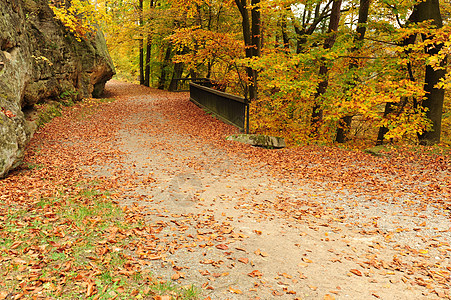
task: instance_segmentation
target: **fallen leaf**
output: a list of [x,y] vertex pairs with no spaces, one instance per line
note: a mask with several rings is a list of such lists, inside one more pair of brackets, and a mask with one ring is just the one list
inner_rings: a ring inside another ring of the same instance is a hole
[[229,286],[229,290],[231,293],[238,294],[242,294],[243,292],[241,290],[230,287]]
[[261,271],[255,270],[253,271],[249,273],[248,272],[248,276],[253,277],[259,277],[259,278],[264,275],[260,272]]
[[356,269],[351,269],[350,272],[358,276],[362,276],[362,272]]
[[247,264],[249,263],[249,259],[247,258],[239,258],[238,261],[242,263]]
[[312,263],[312,260],[311,260],[307,258],[303,257],[302,260],[303,261],[307,263]]
[[216,248],[220,249],[221,250],[228,250],[229,248],[227,245],[223,244],[219,244],[215,246],[217,247]]

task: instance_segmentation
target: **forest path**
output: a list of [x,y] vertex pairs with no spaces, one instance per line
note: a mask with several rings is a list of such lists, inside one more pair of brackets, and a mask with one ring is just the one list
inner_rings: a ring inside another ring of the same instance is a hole
[[[345,163],[324,150],[265,150],[223,141],[226,135],[234,133],[235,129],[216,120],[188,101],[188,95],[162,92],[113,81],[107,85],[107,90],[118,102],[111,103],[121,108],[121,125],[108,148],[115,148],[123,154],[104,164],[96,164],[90,168],[92,176],[116,183],[123,191],[118,203],[140,213],[148,224],[156,224],[155,239],[142,246],[162,256],[163,260],[149,260],[148,267],[164,280],[202,287],[201,298],[222,299],[372,299],[431,299],[449,296],[450,247],[450,229],[449,214],[442,205],[449,196],[446,184],[450,174],[448,169],[437,170],[433,176],[445,181],[445,185],[436,180],[441,188],[434,200],[426,190],[429,183],[418,184],[410,174],[411,183],[397,182],[403,179],[386,168],[391,164],[388,158],[379,158],[343,151],[341,155],[349,155]],[[326,169],[349,168],[342,173],[359,178],[352,184],[339,184],[332,170],[329,178],[315,170],[314,159]],[[305,160],[285,162],[303,170],[301,177],[293,170],[284,173],[273,163],[293,159],[302,154]],[[358,181],[363,178],[371,184],[364,186]],[[416,165],[413,169],[423,172],[424,166]]]

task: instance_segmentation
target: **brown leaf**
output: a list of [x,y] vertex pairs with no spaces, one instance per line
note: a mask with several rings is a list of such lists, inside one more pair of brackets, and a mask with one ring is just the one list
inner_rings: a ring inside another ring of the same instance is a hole
[[173,298],[170,296],[166,295],[164,296],[154,296],[153,299],[156,300],[170,300]]
[[171,276],[172,281],[173,280],[177,280],[181,278],[184,278],[185,276],[185,274],[181,272],[177,271],[176,273]]
[[223,244],[219,244],[215,246],[217,247],[216,248],[220,249],[221,250],[228,250],[229,248],[227,245]]
[[89,297],[93,295],[94,293],[94,289],[95,285],[93,281],[88,281],[87,289],[86,293],[86,297]]
[[239,258],[238,261],[242,263],[247,264],[249,263],[249,259],[247,258]]
[[255,250],[257,251],[254,251],[255,254],[259,256],[266,257],[269,255],[265,252],[264,252],[259,249]]
[[291,279],[292,277],[292,276],[286,273],[278,273],[279,275],[285,277],[287,279]]

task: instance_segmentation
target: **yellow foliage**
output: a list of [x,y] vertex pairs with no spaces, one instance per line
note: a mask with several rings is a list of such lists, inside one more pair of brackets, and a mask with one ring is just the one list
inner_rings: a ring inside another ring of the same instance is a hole
[[71,33],[79,40],[87,38],[87,35],[96,31],[96,25],[99,25],[99,22],[108,20],[108,16],[103,8],[102,2],[97,3],[97,8],[91,5],[89,1],[77,0],[72,0],[70,1],[64,0],[57,4],[49,4],[54,13],[56,19],[60,20]]

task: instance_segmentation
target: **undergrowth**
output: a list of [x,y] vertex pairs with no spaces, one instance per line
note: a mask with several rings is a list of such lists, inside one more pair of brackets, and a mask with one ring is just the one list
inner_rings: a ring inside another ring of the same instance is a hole
[[157,280],[147,269],[141,267],[127,249],[127,245],[139,238],[133,234],[133,230],[142,224],[126,221],[126,216],[122,209],[113,202],[108,192],[101,191],[94,185],[87,184],[83,189],[73,188],[79,191],[74,194],[58,191],[54,197],[44,198],[38,201],[0,207],[0,275],[0,298],[17,299],[23,297],[29,298],[46,297],[53,299],[147,299],[160,295],[168,295],[175,299],[196,299],[197,293],[194,288],[182,288],[166,282]]

